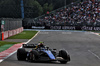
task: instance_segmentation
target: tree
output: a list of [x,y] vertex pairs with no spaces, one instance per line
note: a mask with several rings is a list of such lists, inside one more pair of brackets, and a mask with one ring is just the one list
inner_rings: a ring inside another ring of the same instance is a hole
[[48,3],[45,3],[43,6],[43,11],[45,14],[48,10]]
[[27,0],[29,1],[24,4],[26,4],[25,7],[25,14],[26,18],[30,17],[31,18],[37,17],[41,15],[43,12],[42,6],[37,2],[39,1],[33,0]]
[[[34,18],[46,13],[47,11],[51,11],[59,8],[65,6],[64,2],[65,4],[65,0],[23,0],[24,2],[24,8],[25,14],[25,18]],[[0,0],[0,17],[11,18],[21,18],[21,8],[20,1],[22,0]],[[66,5],[72,2],[73,1],[78,1],[76,0],[66,0]]]
[[53,4],[51,3],[48,7],[49,9],[47,10],[52,11],[53,9]]
[[52,2],[49,6],[48,3],[45,3],[43,6],[43,10],[45,15],[48,10],[49,12],[53,10],[53,7]]
[[[5,17],[10,18],[17,18],[21,17],[20,14],[21,14],[19,10],[21,9],[17,6],[21,6],[18,4],[17,5],[15,4],[19,1],[15,0],[0,0],[0,17],[4,17],[7,18]],[[17,1],[17,2],[16,3],[16,1]]]

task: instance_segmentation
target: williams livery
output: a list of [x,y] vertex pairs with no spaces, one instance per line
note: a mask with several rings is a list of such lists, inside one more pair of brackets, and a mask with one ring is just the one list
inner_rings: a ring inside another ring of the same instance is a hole
[[[31,62],[40,61],[60,61],[62,63],[66,63],[70,61],[70,56],[69,55],[65,50],[61,50],[57,53],[56,49],[50,49],[50,48],[45,46],[41,43],[39,44],[23,44],[23,48],[19,48],[17,51],[17,59],[20,60],[24,60],[22,61],[26,60]],[[25,47],[26,48],[33,48],[29,51],[26,51]]]

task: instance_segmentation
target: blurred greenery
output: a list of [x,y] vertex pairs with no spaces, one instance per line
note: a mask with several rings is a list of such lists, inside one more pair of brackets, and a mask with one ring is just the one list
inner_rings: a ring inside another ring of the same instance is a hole
[[[24,10],[25,18],[34,18],[39,16],[43,14],[46,14],[47,11],[51,11],[59,8],[65,6],[65,0],[23,0],[24,4]],[[21,5],[20,4],[21,0],[0,0],[0,19],[1,17],[8,18],[21,18]],[[78,1],[76,0],[66,0],[66,5],[71,3],[73,1]]]

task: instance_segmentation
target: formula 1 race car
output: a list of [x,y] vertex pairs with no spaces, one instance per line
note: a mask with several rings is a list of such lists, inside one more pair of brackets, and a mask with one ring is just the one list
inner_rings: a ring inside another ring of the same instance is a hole
[[[23,48],[19,48],[17,51],[17,59],[20,60],[26,60],[31,62],[34,61],[32,62],[37,61],[59,61],[64,64],[68,62],[69,60],[70,62],[70,57],[68,53],[64,50],[60,50],[57,54],[56,49],[50,49],[50,48],[43,45],[33,44],[23,44]],[[26,51],[25,48],[32,48],[32,50],[30,51]]]

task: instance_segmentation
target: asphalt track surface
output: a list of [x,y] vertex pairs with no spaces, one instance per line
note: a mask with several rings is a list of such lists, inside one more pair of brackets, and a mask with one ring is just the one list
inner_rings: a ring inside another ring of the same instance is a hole
[[60,48],[61,49],[64,49],[68,51],[71,57],[71,61],[69,63],[65,64],[61,64],[58,62],[53,62],[49,63],[45,62],[40,62],[32,63],[25,61],[18,61],[16,57],[16,53],[11,56],[2,62],[1,61],[0,66],[100,66],[100,36],[98,36],[88,32],[72,32],[56,31],[51,32],[49,31],[47,32],[45,31],[41,32],[29,43],[33,44],[31,43],[36,43],[40,41],[44,41],[44,44],[52,48],[56,48],[58,52]]

